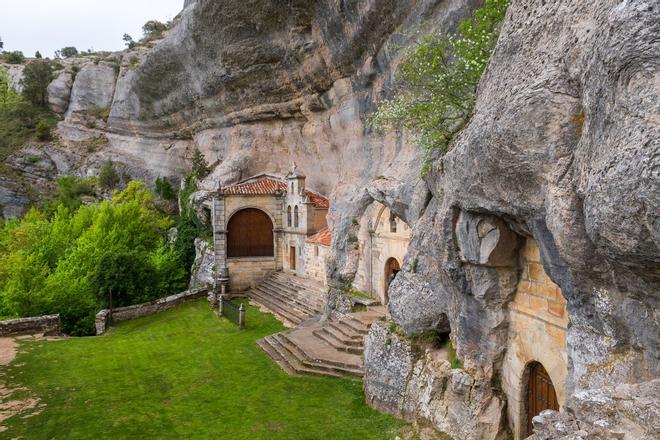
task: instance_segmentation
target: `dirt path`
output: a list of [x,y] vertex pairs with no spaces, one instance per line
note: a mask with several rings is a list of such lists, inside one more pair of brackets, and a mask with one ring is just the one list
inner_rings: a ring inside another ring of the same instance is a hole
[[4,421],[13,416],[25,413],[22,417],[25,418],[33,416],[41,412],[43,405],[39,405],[39,399],[31,397],[20,399],[12,399],[12,395],[17,391],[28,391],[24,388],[8,388],[5,383],[5,378],[6,370],[1,368],[10,364],[14,359],[17,353],[18,345],[14,338],[0,338],[0,433],[5,432],[8,428],[2,425]]

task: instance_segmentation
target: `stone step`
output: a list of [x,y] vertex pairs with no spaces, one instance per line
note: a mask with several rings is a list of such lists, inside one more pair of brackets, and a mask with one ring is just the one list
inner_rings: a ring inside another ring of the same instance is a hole
[[250,299],[283,320],[288,322],[296,326],[305,320],[303,316],[296,315],[287,310],[282,308],[281,306],[277,304],[272,302],[268,297],[265,297],[254,291],[250,291],[248,295]]
[[284,295],[288,297],[294,297],[303,302],[317,309],[321,309],[325,302],[325,298],[312,293],[312,294],[305,290],[295,289],[288,285],[273,279],[266,279],[260,286],[267,286],[275,291],[279,291]]
[[276,286],[274,286],[267,281],[256,287],[256,288],[270,295],[275,296],[287,302],[292,302],[302,307],[308,311],[312,314],[317,314],[320,312],[320,308],[316,304],[312,302],[305,301],[305,298],[300,297],[297,292],[294,292],[281,290]]
[[268,340],[269,337],[258,340],[257,343],[262,350],[285,372],[290,375],[295,375],[296,372],[293,366],[272,346]]
[[325,295],[326,289],[322,284],[312,280],[305,278],[288,274],[281,272],[275,272],[271,278],[287,285],[296,286],[297,288],[309,290],[320,294]]
[[342,351],[358,355],[362,355],[364,351],[363,345],[359,341],[353,340],[340,339],[334,334],[328,331],[328,327],[324,327],[313,332],[315,336],[329,344],[336,349]]
[[367,326],[362,323],[362,322],[352,318],[350,315],[346,315],[338,320],[337,323],[344,326],[349,328],[355,333],[363,335],[367,335],[369,330]]
[[269,298],[272,302],[280,304],[283,308],[291,308],[296,310],[305,315],[313,316],[319,313],[318,311],[310,307],[298,300],[292,297],[286,297],[277,292],[275,292],[268,288],[262,285],[260,285],[251,290],[262,296]]
[[345,338],[356,339],[354,340],[362,341],[364,338],[364,334],[357,332],[351,327],[341,321],[329,321],[326,326],[333,329],[337,333],[341,334]]
[[286,359],[288,365],[298,374],[307,374],[327,376],[340,377],[343,375],[333,370],[321,367],[308,362],[306,364],[287,348],[276,338],[277,334],[276,335],[272,335],[265,338],[269,344],[278,354],[281,358]]
[[[306,333],[303,337],[294,338],[294,334],[287,332],[274,335],[276,340],[304,364],[309,367],[322,369],[342,374],[349,374],[359,376],[363,375],[361,360],[358,356],[352,355],[338,351],[324,341],[314,336],[312,331]],[[312,354],[312,348],[317,350],[324,345],[326,346],[325,351],[327,355],[323,357]],[[313,345],[311,347],[307,346],[299,341],[301,340]]]

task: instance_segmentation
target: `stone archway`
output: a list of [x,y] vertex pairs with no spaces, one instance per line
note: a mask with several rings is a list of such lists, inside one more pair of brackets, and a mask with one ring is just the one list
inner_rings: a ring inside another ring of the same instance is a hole
[[559,405],[555,388],[549,375],[541,363],[537,362],[531,362],[526,369],[526,395],[524,400],[525,408],[525,437],[533,434],[533,428],[532,419],[543,411],[549,409],[559,411]]
[[270,257],[274,256],[274,248],[273,223],[269,216],[262,210],[254,208],[245,208],[234,213],[228,223],[227,230],[227,257]]
[[384,296],[384,302],[386,305],[389,301],[389,287],[391,283],[396,275],[401,269],[400,264],[396,258],[392,257],[386,260],[384,271],[384,290],[383,288]]

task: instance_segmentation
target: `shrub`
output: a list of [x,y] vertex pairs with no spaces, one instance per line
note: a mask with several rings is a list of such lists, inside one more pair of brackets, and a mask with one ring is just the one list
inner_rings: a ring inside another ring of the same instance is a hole
[[91,179],[84,179],[73,176],[62,176],[57,181],[57,188],[53,199],[45,203],[45,211],[48,213],[56,213],[58,206],[63,206],[71,212],[75,212],[82,204],[82,196],[93,196],[95,192]]
[[41,53],[38,51],[36,51],[35,56],[36,59],[41,59],[43,58]]
[[195,147],[192,154],[191,159],[192,169],[191,171],[192,175],[198,179],[202,179],[208,175],[210,171],[209,165],[203,155],[197,147]]
[[137,44],[129,34],[125,33],[122,38],[126,45],[128,49],[132,49],[137,46]]
[[[79,207],[75,212],[60,203],[49,216],[34,209],[20,220],[11,220],[0,226],[0,313],[4,316],[21,316],[60,313],[64,332],[71,335],[94,334],[94,316],[105,304],[108,292],[112,289],[114,306],[126,305],[172,294],[184,289],[187,281],[187,274],[175,249],[164,242],[173,221],[159,213],[154,206],[152,195],[143,183],[131,182],[124,191],[116,195],[112,200]],[[74,178],[68,178],[60,184],[69,193],[77,193],[76,187],[84,186],[84,182]]]
[[5,52],[3,55],[4,62],[8,64],[22,64],[25,62],[25,58],[24,54],[20,51],[15,51],[11,52]]
[[504,17],[509,0],[486,0],[484,6],[474,12],[472,17],[459,25],[455,34],[449,35],[439,32],[421,38],[417,45],[404,53],[403,60],[395,75],[395,98],[380,102],[378,111],[371,118],[372,125],[379,129],[408,129],[416,136],[416,140],[425,151],[426,159],[422,169],[423,174],[429,171],[431,154],[435,151],[446,153],[454,137],[467,123],[472,115],[479,80],[488,63],[498,37],[500,24]]
[[61,49],[60,52],[61,56],[65,58],[70,58],[78,55],[79,53],[76,47],[69,46]]
[[119,183],[120,179],[117,173],[112,160],[107,160],[102,166],[99,173],[99,183],[102,188],[108,190],[116,188]]
[[38,123],[36,127],[36,135],[39,141],[48,141],[52,139],[51,134],[52,126],[50,121],[42,119]]
[[175,198],[176,194],[169,181],[164,178],[158,177],[155,182],[156,193],[164,199],[171,200]]
[[155,20],[150,20],[145,23],[142,28],[144,37],[148,40],[155,39],[161,37],[163,32],[167,30],[167,26],[163,23],[159,21]]
[[36,60],[31,62],[25,67],[21,83],[23,87],[23,96],[34,105],[43,106],[47,105],[47,88],[53,78],[53,70],[50,62],[45,60]]

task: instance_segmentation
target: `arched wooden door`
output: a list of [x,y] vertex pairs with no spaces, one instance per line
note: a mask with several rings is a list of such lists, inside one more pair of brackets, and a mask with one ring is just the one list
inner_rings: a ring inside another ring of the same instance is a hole
[[559,406],[555,390],[550,377],[543,366],[539,362],[535,362],[529,365],[529,376],[527,388],[527,405],[526,436],[533,434],[533,428],[532,419],[546,409],[559,410]]
[[385,268],[385,274],[384,297],[384,302],[388,304],[389,298],[389,287],[391,283],[394,279],[396,275],[400,270],[400,265],[398,261],[394,258],[390,258],[386,261]]
[[273,224],[269,216],[264,212],[258,209],[252,208],[246,208],[235,213],[229,221],[227,229],[227,257],[245,257],[274,256]]

